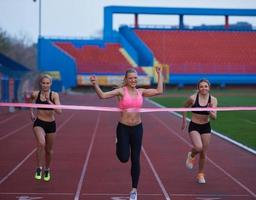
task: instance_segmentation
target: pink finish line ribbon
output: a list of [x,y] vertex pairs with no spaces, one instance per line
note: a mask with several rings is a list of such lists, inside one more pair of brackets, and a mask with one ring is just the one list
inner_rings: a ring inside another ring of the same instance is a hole
[[[62,109],[77,110],[98,111],[119,112],[124,110],[114,107],[109,107],[91,106],[87,106],[67,105],[56,105],[42,104],[22,103],[6,103],[0,102],[0,106],[5,107],[14,107],[35,108],[45,108]],[[131,112],[135,112],[133,111],[140,112],[168,112],[176,112],[197,111],[251,111],[256,110],[256,106],[248,106],[246,107],[222,107],[210,108],[212,107],[204,108],[149,108],[133,109],[129,109],[126,111]]]

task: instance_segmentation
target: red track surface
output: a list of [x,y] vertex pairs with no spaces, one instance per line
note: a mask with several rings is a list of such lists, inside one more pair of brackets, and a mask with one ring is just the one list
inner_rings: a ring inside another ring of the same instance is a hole
[[[123,164],[118,161],[115,155],[115,129],[120,113],[106,112],[80,111],[64,110],[62,115],[57,116],[58,133],[54,147],[54,159],[52,163],[52,180],[48,182],[34,180],[33,175],[35,168],[35,143],[28,111],[24,110],[9,114],[0,114],[0,199],[17,199],[21,200],[36,199],[62,199],[101,200],[105,199],[114,200],[127,200],[131,185],[129,170],[131,163]],[[206,171],[207,184],[203,185],[196,184],[195,177],[197,168],[191,171],[186,169],[184,164],[187,151],[191,148],[187,132],[180,131],[181,119],[167,112],[160,113],[143,113],[144,134],[141,161],[141,175],[139,185],[139,200],[157,200],[161,199],[184,200],[223,200],[243,200],[256,199],[256,156],[243,150],[236,146],[213,135],[209,150]],[[113,100],[100,100],[94,95],[84,95],[62,96],[62,104],[109,106],[116,106]],[[147,101],[144,106],[153,106]]]

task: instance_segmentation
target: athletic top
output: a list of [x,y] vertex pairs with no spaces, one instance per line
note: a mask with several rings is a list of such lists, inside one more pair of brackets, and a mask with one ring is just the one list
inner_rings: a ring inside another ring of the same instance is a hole
[[[192,108],[204,108],[208,107],[208,104],[211,103],[211,95],[209,95],[208,101],[206,105],[205,106],[201,106],[199,103],[199,94],[197,93],[196,99],[193,105],[192,104]],[[194,113],[204,115],[209,115],[209,111],[191,111]]]
[[[47,101],[41,101],[40,97],[41,93],[41,91],[39,91],[36,101],[36,104],[49,104],[49,105],[51,104]],[[43,110],[53,110],[53,108],[38,108],[36,109]],[[52,100],[52,91],[50,91],[50,95],[49,95],[51,102]]]
[[139,92],[140,91],[136,89],[137,93],[137,96],[135,97],[131,97],[128,92],[128,88],[126,87],[124,87],[124,94],[123,98],[119,101],[119,108],[122,109],[137,108],[141,108],[143,103],[143,99],[142,94]]

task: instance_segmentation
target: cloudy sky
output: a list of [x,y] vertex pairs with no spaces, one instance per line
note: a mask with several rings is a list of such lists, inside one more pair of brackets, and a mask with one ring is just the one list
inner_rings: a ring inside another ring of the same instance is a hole
[[[74,37],[81,37],[85,38],[100,37],[103,24],[103,10],[104,6],[117,5],[135,6],[166,7],[207,8],[231,8],[252,9],[256,9],[256,0],[128,0],[47,0],[41,0],[41,18],[42,22],[41,27],[41,32],[43,36]],[[0,18],[0,28],[8,33],[9,35],[17,37],[25,37],[32,42],[36,41],[39,33],[39,0],[0,0],[1,15]],[[225,20],[221,17],[185,17],[185,24],[194,25],[205,23],[214,24],[223,24]],[[139,16],[139,24],[150,24],[167,25],[166,20],[163,16]],[[117,28],[121,24],[132,24],[134,18],[130,15],[118,15],[114,17],[114,28]],[[256,17],[243,18],[231,18],[229,22],[247,21],[256,26]],[[168,22],[174,25],[179,21],[177,17],[168,18]]]

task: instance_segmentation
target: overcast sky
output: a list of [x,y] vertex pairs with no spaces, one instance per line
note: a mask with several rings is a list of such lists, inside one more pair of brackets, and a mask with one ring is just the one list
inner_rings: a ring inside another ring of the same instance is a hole
[[[101,31],[103,27],[103,10],[104,6],[115,5],[162,7],[182,7],[191,8],[195,7],[200,8],[233,8],[256,9],[256,0],[41,0],[41,18],[42,22],[41,27],[42,36],[76,37],[88,38],[101,36]],[[39,0],[34,1],[32,0],[0,0],[0,8],[1,12],[0,17],[0,28],[5,31],[10,35],[20,38],[25,36],[29,40],[35,42],[37,39],[39,31]],[[177,17],[168,18],[169,24],[166,22],[167,17],[159,16],[139,16],[139,23],[141,24],[175,25],[178,21]],[[220,17],[185,17],[185,24],[193,25],[205,23],[214,24],[224,24],[224,18]],[[118,28],[119,24],[132,24],[133,20],[133,17],[126,15],[118,15],[114,17],[114,28]],[[252,17],[248,18],[230,18],[231,23],[239,21],[247,21],[256,26],[256,17]]]

